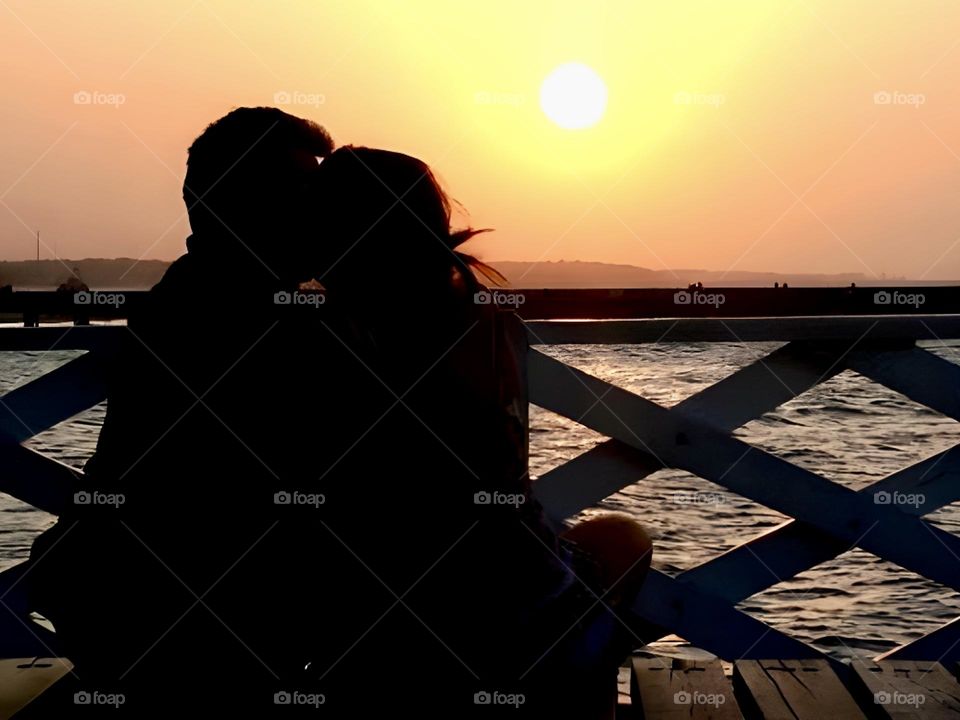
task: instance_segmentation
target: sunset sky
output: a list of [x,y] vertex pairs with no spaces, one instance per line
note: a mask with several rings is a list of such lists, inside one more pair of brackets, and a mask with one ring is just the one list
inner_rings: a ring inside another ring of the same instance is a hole
[[[172,259],[182,253],[189,232],[180,198],[186,147],[206,124],[238,105],[274,105],[321,122],[339,142],[380,146],[417,155],[432,165],[477,227],[495,227],[470,248],[486,260],[588,260],[662,267],[903,275],[915,279],[960,279],[960,3],[948,0],[717,0],[549,2],[494,0],[473,3],[432,0],[176,0],[141,2],[0,0],[0,259],[27,259],[35,254],[34,231],[41,230],[45,257],[116,257]],[[580,131],[558,127],[540,109],[539,86],[554,67],[575,60],[600,75],[609,93],[606,111],[599,123]]]

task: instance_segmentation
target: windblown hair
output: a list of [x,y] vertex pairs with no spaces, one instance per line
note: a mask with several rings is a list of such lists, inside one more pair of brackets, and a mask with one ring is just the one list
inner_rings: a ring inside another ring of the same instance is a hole
[[399,272],[412,279],[445,277],[448,282],[461,278],[467,290],[473,291],[480,286],[478,274],[495,284],[506,283],[505,278],[495,269],[473,256],[458,249],[468,240],[488,229],[451,229],[454,203],[443,189],[431,169],[419,159],[400,153],[363,147],[342,146],[322,162],[321,169],[323,202],[328,204],[336,218],[333,224],[337,239],[328,270],[343,276],[365,276],[372,280],[386,280],[386,274]]

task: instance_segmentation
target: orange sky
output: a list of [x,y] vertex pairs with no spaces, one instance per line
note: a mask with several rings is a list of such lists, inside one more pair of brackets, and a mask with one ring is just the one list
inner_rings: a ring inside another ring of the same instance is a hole
[[[473,225],[496,228],[471,248],[486,259],[579,259],[662,267],[904,275],[924,279],[960,279],[960,16],[960,3],[928,0],[679,0],[669,3],[593,0],[581,2],[393,0],[167,0],[162,3],[1,0],[0,16],[0,259],[32,258],[36,228],[61,257],[176,257],[188,232],[180,197],[186,146],[205,124],[238,105],[277,104],[327,125],[338,141],[395,148],[425,158],[469,211]],[[606,82],[610,100],[604,118],[591,129],[570,132],[551,124],[539,107],[538,86],[553,67],[573,59],[591,66]]]

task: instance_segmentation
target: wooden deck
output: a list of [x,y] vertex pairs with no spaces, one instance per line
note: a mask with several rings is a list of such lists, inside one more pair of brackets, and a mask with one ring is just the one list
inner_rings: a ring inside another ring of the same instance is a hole
[[960,682],[939,663],[910,661],[856,662],[839,673],[826,661],[817,659],[785,660],[740,660],[733,663],[732,674],[726,674],[720,660],[701,661],[646,656],[636,657],[621,671],[617,720],[678,720],[692,718],[698,720],[838,720],[876,718],[895,720],[921,718],[934,720],[960,717]]
[[[620,672],[616,720],[851,720],[874,718],[894,720],[960,718],[960,682],[940,662],[902,661],[856,662],[839,674],[827,661],[816,659],[786,660],[737,660],[729,673],[720,660],[688,660],[644,654],[629,659]],[[75,702],[69,662],[59,658],[23,658],[0,660],[0,720],[16,719],[18,711],[31,704],[29,716],[35,717],[35,707],[45,709]]]
[[71,671],[73,665],[63,658],[39,658],[16,658],[0,659],[0,720],[6,720],[12,717],[38,696],[43,693]]

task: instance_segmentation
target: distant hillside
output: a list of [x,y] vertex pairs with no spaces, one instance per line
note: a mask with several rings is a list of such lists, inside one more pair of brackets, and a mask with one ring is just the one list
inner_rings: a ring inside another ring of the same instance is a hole
[[[689,283],[702,282],[705,286],[748,287],[770,287],[776,282],[799,286],[843,286],[852,283],[865,286],[916,284],[944,285],[955,283],[939,282],[916,282],[901,278],[873,279],[859,273],[815,274],[732,271],[728,273],[696,269],[654,270],[637,266],[575,261],[539,262],[496,261],[489,263],[502,272],[513,286],[533,288],[593,288],[686,287]],[[160,279],[169,265],[168,261],[118,258],[112,259],[19,261],[0,261],[0,286],[13,285],[15,289],[34,289],[55,288],[75,274],[92,289],[143,289],[151,287]]]
[[[516,287],[539,288],[551,287],[562,288],[590,288],[685,287],[691,283],[700,282],[707,286],[746,287],[766,287],[785,282],[794,286],[844,286],[853,282],[859,285],[903,284],[909,282],[903,278],[870,278],[860,273],[816,274],[733,271],[728,272],[697,269],[653,270],[637,266],[575,261],[540,262],[494,261],[490,265],[495,267]],[[949,284],[941,282],[917,284]]]
[[93,289],[118,289],[131,290],[149,288],[160,279],[170,263],[158,260],[137,260],[129,258],[111,259],[54,260],[28,261],[0,261],[0,286],[13,285],[15,289],[38,289],[55,288],[72,277],[77,277]]

